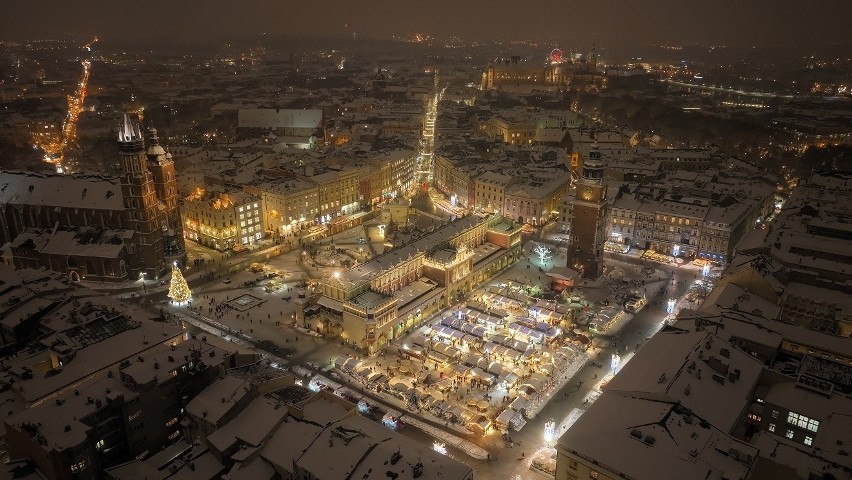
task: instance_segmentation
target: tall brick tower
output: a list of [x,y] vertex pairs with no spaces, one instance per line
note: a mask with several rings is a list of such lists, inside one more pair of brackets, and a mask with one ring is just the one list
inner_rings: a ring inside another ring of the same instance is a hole
[[606,238],[606,217],[607,213],[606,190],[602,180],[604,165],[598,160],[589,159],[585,162],[582,168],[582,178],[575,183],[575,194],[571,202],[572,209],[571,242],[568,253],[568,262],[567,266],[580,272],[584,278],[595,279],[602,275],[603,265],[603,248]]
[[150,127],[148,131],[147,168],[152,174],[156,196],[159,201],[159,207],[161,214],[161,225],[163,229],[164,243],[164,254],[168,264],[175,260],[183,265],[184,244],[179,206],[178,186],[176,180],[174,163],[171,155],[159,143],[156,129]]
[[135,231],[128,246],[131,262],[128,273],[131,278],[139,278],[143,272],[148,280],[158,278],[165,270],[164,259],[163,230],[160,220],[159,206],[153,179],[148,169],[144,141],[139,124],[126,115],[118,130],[118,146],[121,159],[121,184],[125,213],[125,228]]

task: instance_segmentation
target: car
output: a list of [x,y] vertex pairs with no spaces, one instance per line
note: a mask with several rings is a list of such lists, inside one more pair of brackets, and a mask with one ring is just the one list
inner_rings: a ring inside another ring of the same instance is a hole
[[226,279],[222,281],[224,282],[222,283],[227,284],[229,284],[233,281],[229,278]]

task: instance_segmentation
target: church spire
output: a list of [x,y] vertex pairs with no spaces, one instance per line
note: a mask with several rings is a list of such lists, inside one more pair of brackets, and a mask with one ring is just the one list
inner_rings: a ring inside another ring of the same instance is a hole
[[138,121],[132,120],[128,114],[124,114],[123,121],[119,126],[118,131],[118,140],[120,152],[137,152],[142,150],[144,141]]

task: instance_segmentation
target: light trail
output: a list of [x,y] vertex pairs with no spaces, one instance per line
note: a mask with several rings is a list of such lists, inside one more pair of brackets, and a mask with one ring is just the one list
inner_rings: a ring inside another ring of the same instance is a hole
[[[76,141],[78,120],[83,108],[87,92],[87,87],[91,70],[91,63],[88,59],[82,61],[83,72],[79,83],[73,95],[69,95],[67,99],[68,105],[68,111],[58,138],[51,136],[44,138],[34,135],[33,141],[36,147],[40,148],[44,153],[44,161],[53,164],[59,173],[68,173],[69,169],[64,161],[66,152],[69,145]],[[99,40],[96,37],[82,48],[88,52],[91,51],[91,46]]]
[[420,182],[431,182],[433,175],[433,162],[434,146],[435,126],[437,118],[437,110],[443,91],[438,88],[439,79],[437,69],[435,72],[435,94],[428,100],[424,117],[424,123],[421,138],[419,143],[418,162],[418,173],[420,178]]

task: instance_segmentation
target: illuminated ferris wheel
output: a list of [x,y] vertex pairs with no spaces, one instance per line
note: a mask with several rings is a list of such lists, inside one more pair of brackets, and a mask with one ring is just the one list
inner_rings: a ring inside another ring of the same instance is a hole
[[564,56],[564,52],[558,48],[554,48],[550,53],[548,57],[549,61],[553,64],[562,63]]

